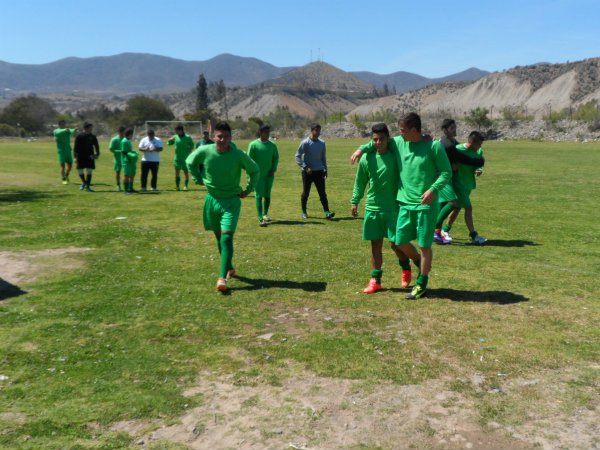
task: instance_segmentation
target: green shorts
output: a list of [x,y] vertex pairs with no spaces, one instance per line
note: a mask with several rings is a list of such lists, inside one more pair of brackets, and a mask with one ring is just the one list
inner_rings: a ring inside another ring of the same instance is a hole
[[271,192],[274,181],[274,176],[261,176],[257,182],[255,191],[258,196],[269,198],[271,197]]
[[455,184],[455,190],[457,195],[458,207],[463,208],[471,208],[472,206],[470,196],[472,190],[465,187],[460,184]]
[[205,198],[203,213],[204,230],[217,231],[227,231],[235,233],[241,210],[241,197],[223,198],[217,198],[207,194]]
[[58,160],[60,165],[67,164],[73,164],[73,156],[71,150],[63,150],[59,149],[57,153],[58,155]]
[[446,202],[453,201],[457,199],[457,195],[456,194],[453,186],[452,181],[451,181],[446,184],[444,188],[440,191],[438,201],[441,203]]
[[398,210],[388,211],[370,211],[366,210],[364,214],[363,229],[362,240],[381,240],[387,237],[390,242],[394,242],[395,238],[398,214]]
[[188,169],[185,160],[180,160],[174,159],[173,162],[174,168],[177,170],[183,170],[184,172],[188,172]]
[[439,209],[439,202],[433,202],[428,209],[409,209],[405,206],[401,205],[399,211],[396,232],[396,237],[395,244],[405,244],[417,238],[418,247],[424,248],[431,247],[433,242],[433,237]]
[[121,171],[122,167],[122,158],[119,153],[119,157],[115,155],[113,159],[113,170],[116,172]]

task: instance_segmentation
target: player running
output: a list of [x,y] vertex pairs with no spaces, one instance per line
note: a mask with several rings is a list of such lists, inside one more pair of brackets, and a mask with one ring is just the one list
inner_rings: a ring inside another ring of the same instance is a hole
[[[232,263],[233,251],[233,236],[236,230],[241,208],[241,199],[247,197],[254,189],[259,176],[259,167],[246,153],[239,149],[231,140],[231,126],[226,122],[220,122],[215,127],[215,143],[198,147],[186,160],[187,167],[196,183],[200,181],[200,164],[204,164],[204,182],[208,192],[205,198],[203,213],[204,228],[214,232],[221,258],[220,271],[216,286],[218,291],[223,292],[228,290],[227,283],[228,279],[236,275]],[[248,176],[248,182],[245,189],[240,186],[241,172],[243,168]]]

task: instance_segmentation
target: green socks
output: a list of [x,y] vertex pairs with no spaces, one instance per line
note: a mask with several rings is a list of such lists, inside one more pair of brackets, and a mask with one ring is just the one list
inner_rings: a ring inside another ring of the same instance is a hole
[[176,188],[179,189],[180,187],[180,185],[181,177],[176,177],[175,180],[176,184]]
[[383,273],[381,269],[373,269],[371,273],[371,277],[376,279],[377,283],[381,284],[382,273]]
[[[450,214],[454,208],[454,207],[455,206],[450,203],[446,203],[446,205],[442,207],[437,217],[437,220],[436,224],[435,229],[440,229],[446,219]],[[444,231],[448,231],[450,230],[445,230],[445,225],[444,227]]]
[[448,233],[452,230],[451,229],[452,226],[448,224],[445,224],[442,229],[443,229],[444,232]]
[[229,234],[223,233],[220,238],[219,244],[220,244],[221,257],[220,276],[222,278],[226,278],[227,271],[232,268],[233,248],[233,235]]
[[267,215],[268,215],[268,213],[271,201],[270,196],[269,198],[265,197],[264,200],[264,214]]
[[256,193],[255,197],[258,216],[259,221],[261,221],[263,218],[262,197],[257,194]]
[[424,275],[420,274],[419,275],[417,279],[416,284],[420,285],[423,289],[426,289],[429,277],[429,276]]

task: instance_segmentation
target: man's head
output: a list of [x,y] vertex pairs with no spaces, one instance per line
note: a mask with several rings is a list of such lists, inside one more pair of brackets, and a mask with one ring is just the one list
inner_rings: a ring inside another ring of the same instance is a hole
[[484,139],[483,135],[478,131],[472,131],[469,135],[467,140],[469,145],[468,144],[469,149],[476,151],[480,149]]
[[404,140],[408,142],[417,142],[422,139],[421,130],[421,118],[417,113],[411,112],[402,117],[399,121],[399,125],[400,133]]
[[153,139],[155,137],[155,133],[154,129],[149,129],[148,128],[147,133],[148,138]]
[[270,132],[271,130],[271,126],[267,124],[263,124],[258,128],[259,138],[263,141],[267,141],[269,138]]
[[203,137],[205,140],[209,139],[209,133],[208,131],[204,131],[203,133]]
[[58,123],[58,127],[61,128],[65,128],[66,123],[65,120],[59,120]]
[[456,123],[454,119],[444,119],[442,123],[441,128],[444,134],[450,139],[456,137],[457,132],[457,128]]
[[220,122],[215,125],[215,130],[214,134],[216,146],[219,152],[223,152],[228,150],[231,139],[231,129],[230,125],[226,122]]
[[317,123],[313,123],[310,128],[311,134],[311,138],[314,140],[318,139],[319,135],[320,137],[321,129],[321,125]]
[[85,122],[83,126],[84,132],[89,134],[90,133],[91,133],[93,128],[93,124],[89,122]]
[[120,126],[117,131],[118,131],[118,134],[121,138],[125,136],[126,127],[122,126]]
[[131,138],[133,135],[133,130],[132,128],[128,128],[124,130],[124,135],[127,139],[131,139]]
[[183,125],[179,124],[175,127],[175,133],[180,136],[184,136],[185,132]]
[[372,126],[372,139],[379,153],[386,153],[390,135],[387,125],[384,123],[377,123]]

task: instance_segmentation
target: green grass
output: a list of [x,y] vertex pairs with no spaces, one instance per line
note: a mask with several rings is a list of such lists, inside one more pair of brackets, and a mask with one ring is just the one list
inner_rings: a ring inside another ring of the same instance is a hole
[[[0,386],[0,448],[120,448],[132,444],[128,435],[109,431],[111,422],[140,418],[176,418],[188,408],[202,403],[202,397],[184,398],[182,392],[204,371],[233,375],[236,382],[280,384],[298,365],[323,376],[357,379],[374,385],[387,379],[403,385],[436,378],[462,380],[478,372],[493,380],[498,372],[514,377],[534,377],[545,371],[569,368],[581,374],[565,388],[565,405],[573,409],[590,403],[590,389],[598,386],[600,347],[598,293],[600,215],[598,208],[600,144],[524,142],[486,142],[486,171],[473,195],[475,227],[491,241],[485,248],[467,245],[468,234],[460,216],[454,228],[455,245],[435,248],[429,299],[408,303],[400,286],[400,269],[387,248],[384,254],[384,292],[369,297],[360,293],[370,274],[369,245],[360,239],[361,221],[350,219],[349,206],[355,168],[349,165],[349,155],[360,141],[328,141],[329,176],[327,190],[336,221],[324,221],[316,190],[311,193],[308,221],[300,220],[301,177],[293,159],[298,142],[278,141],[281,163],[273,191],[271,214],[276,223],[259,229],[252,197],[245,200],[235,242],[234,266],[244,278],[231,282],[232,294],[224,297],[214,291],[219,262],[214,237],[202,229],[201,210],[204,188],[175,193],[170,151],[162,158],[158,195],[127,196],[113,191],[113,172],[106,141],[94,179],[96,194],[80,192],[77,185],[61,186],[52,142],[0,141],[0,249],[17,252],[70,247],[92,248],[86,253],[55,258],[51,269],[33,281],[18,285],[26,294],[0,300],[0,374],[8,377]],[[515,422],[515,412],[542,400],[523,389],[523,398],[489,397],[456,380],[450,386],[474,398],[482,420]],[[61,270],[61,261],[83,260],[80,268]],[[263,333],[275,333],[270,340],[255,338]]]

